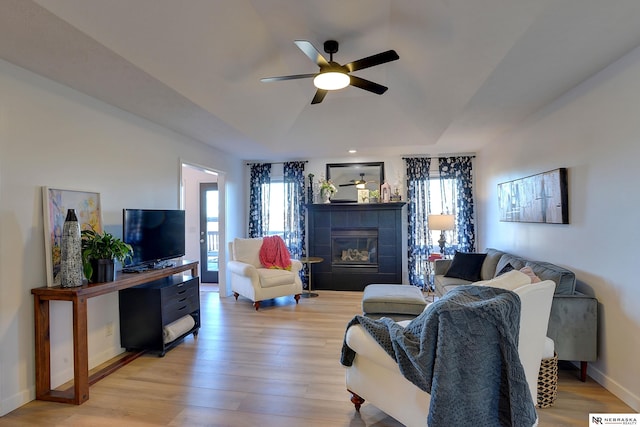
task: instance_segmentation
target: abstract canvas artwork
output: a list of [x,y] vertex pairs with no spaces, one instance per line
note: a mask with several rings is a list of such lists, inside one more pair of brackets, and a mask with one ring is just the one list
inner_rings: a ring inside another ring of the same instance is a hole
[[503,183],[498,184],[498,197],[500,221],[509,222],[524,222],[558,224],[569,224],[568,205],[567,168],[559,168],[550,171]]
[[60,263],[62,231],[68,209],[74,209],[82,230],[91,229],[102,233],[102,219],[99,193],[82,191],[66,190],[43,187],[43,206],[47,278],[47,287],[60,286]]

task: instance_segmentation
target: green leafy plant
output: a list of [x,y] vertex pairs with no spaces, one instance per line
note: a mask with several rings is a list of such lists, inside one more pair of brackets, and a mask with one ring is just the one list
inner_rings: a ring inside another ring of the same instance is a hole
[[93,270],[92,261],[96,261],[102,259],[124,261],[132,256],[133,252],[133,248],[128,244],[124,242],[120,239],[107,232],[99,233],[91,229],[81,231],[82,245],[81,243],[82,253],[83,269],[86,277],[90,280],[93,274]]
[[380,191],[378,190],[371,190],[369,193],[369,197],[375,199],[379,199],[380,195]]

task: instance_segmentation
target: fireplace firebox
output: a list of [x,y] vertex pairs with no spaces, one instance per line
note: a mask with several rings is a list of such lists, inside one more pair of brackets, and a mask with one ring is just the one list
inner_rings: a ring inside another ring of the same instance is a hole
[[331,230],[331,242],[332,258],[331,256],[332,269],[341,268],[369,268],[373,271],[377,271],[378,265],[377,252],[378,254],[378,230],[375,228],[352,228],[350,229],[339,228]]
[[406,245],[403,241],[403,231],[406,227],[404,202],[371,204],[361,203],[317,204],[307,205],[309,230],[309,256],[323,257],[324,262],[314,265],[312,281],[315,289],[361,291],[369,283],[402,283],[403,247],[406,253]]

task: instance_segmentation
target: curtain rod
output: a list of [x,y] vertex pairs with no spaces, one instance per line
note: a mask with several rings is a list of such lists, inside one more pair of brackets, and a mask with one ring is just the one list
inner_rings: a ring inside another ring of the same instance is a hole
[[444,154],[446,155],[432,156],[426,156],[406,157],[402,157],[403,161],[409,158],[437,158],[456,157],[467,157],[474,158],[477,156],[473,155],[468,155],[460,154],[452,155],[448,155]]
[[[267,163],[272,164],[283,164],[288,162],[254,162],[252,163],[246,163],[247,166],[259,164],[263,164]],[[302,160],[298,161],[291,161],[294,162],[299,162],[308,163],[308,160]]]

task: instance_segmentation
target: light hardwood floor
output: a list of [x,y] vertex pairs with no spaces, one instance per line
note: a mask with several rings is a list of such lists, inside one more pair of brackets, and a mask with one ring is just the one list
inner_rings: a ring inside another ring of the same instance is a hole
[[[359,414],[355,412],[344,386],[344,369],[338,362],[346,323],[360,311],[361,293],[320,291],[318,298],[302,298],[297,306],[291,296],[263,303],[258,313],[247,299],[220,298],[212,287],[204,285],[201,292],[203,323],[197,339],[190,336],[180,345],[161,358],[153,355],[145,355],[90,387],[90,400],[80,406],[34,401],[0,418],[0,426],[157,426],[364,427],[396,427],[402,425],[365,402]],[[626,413],[634,411],[592,380],[582,383],[577,378],[577,369],[560,371],[558,399],[554,407],[538,410],[541,426],[586,426],[589,412]]]

